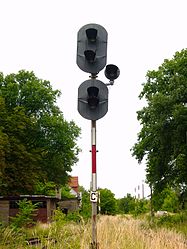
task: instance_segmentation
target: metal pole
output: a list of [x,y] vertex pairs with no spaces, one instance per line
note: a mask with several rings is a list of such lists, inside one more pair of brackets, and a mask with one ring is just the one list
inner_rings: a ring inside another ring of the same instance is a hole
[[91,193],[94,194],[95,194],[95,200],[92,200],[91,198],[92,204],[92,244],[91,242],[92,249],[98,249],[97,242],[97,223],[96,225],[97,219],[97,192],[96,194],[97,188],[97,181],[96,164],[96,122],[97,121],[93,120],[91,122],[91,132],[92,154],[92,174],[91,189]]
[[142,181],[142,199],[144,199],[144,181]]
[[152,183],[150,186],[150,207],[151,217],[151,221],[152,221],[154,216],[153,203],[152,198],[153,192]]

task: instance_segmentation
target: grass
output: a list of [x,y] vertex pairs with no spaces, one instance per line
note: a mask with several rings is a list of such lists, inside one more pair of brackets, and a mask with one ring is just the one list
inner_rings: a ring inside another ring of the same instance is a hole
[[175,227],[176,231],[177,231],[181,232],[186,235],[187,238],[187,221],[183,222],[185,223],[180,224],[176,224]]
[[[187,238],[181,233],[171,229],[160,227],[155,228],[150,228],[146,220],[134,219],[130,217],[120,216],[102,216],[98,217],[97,228],[97,236],[99,244],[99,249],[172,249],[187,249]],[[44,248],[53,249],[89,249],[91,240],[91,226],[90,222],[85,224],[82,220],[80,223],[75,223],[71,222],[65,223],[62,221],[56,221],[50,224],[38,224],[32,228],[24,230],[15,230],[8,227],[1,229],[0,238],[0,249],[21,249],[25,248],[38,249]],[[41,242],[39,245],[35,246],[28,245],[27,240],[30,238],[39,238]]]
[[142,248],[149,249],[153,248],[160,249],[169,248],[169,249],[173,248],[180,249],[187,248],[187,242],[185,238],[182,234],[171,231],[165,228],[154,229],[150,229],[144,225],[144,221],[138,219],[126,218],[122,218],[117,216],[115,217],[103,217],[99,223],[98,228],[98,240],[100,243],[102,249],[112,248],[129,249],[138,249]]
[[[148,222],[150,223],[152,227],[164,227],[169,229],[173,229],[184,234],[187,238],[187,213],[183,212],[184,213],[171,213],[167,215],[159,217],[154,217],[152,221],[153,222]],[[150,221],[151,221],[150,218],[149,216],[149,221]]]

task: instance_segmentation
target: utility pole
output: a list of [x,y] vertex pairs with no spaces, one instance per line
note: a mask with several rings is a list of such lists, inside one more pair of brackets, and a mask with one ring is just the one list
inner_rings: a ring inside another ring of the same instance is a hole
[[[97,154],[96,145],[96,120],[97,120],[105,116],[108,111],[108,85],[113,85],[115,79],[119,77],[120,72],[118,67],[112,64],[106,66],[107,55],[107,43],[108,35],[106,30],[101,25],[95,24],[87,24],[82,27],[78,32],[77,39],[77,64],[80,69],[85,72],[91,74],[90,79],[85,81],[79,86],[78,91],[78,111],[82,117],[86,119],[91,120],[91,135],[92,169],[92,174],[90,194],[90,200],[92,204],[92,236],[91,249],[99,249],[99,245],[97,239],[97,204],[98,200],[97,183],[96,152]],[[96,79],[98,74],[106,65],[105,76],[109,79],[109,83],[104,83]]]

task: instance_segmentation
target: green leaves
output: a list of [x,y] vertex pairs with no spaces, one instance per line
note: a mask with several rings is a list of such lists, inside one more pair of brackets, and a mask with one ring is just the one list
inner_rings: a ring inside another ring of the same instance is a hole
[[99,190],[100,194],[100,202],[101,210],[101,214],[104,214],[113,215],[117,213],[117,202],[114,195],[110,190],[105,188],[106,189],[101,189]]
[[78,159],[77,157],[79,149],[75,143],[80,133],[80,128],[77,127],[74,122],[68,122],[64,119],[63,114],[56,105],[56,101],[60,94],[59,90],[53,90],[49,82],[44,80],[38,79],[33,72],[21,71],[16,74],[10,74],[5,77],[0,73],[0,164],[0,183],[1,195],[20,194],[25,194],[34,193],[35,186],[38,181],[44,182],[51,181],[58,185],[65,184],[68,180],[68,174],[71,170],[71,168]]
[[140,163],[146,157],[146,166],[147,178],[150,184],[155,186],[153,188],[164,188],[168,183],[172,185],[179,184],[187,184],[187,178],[185,178],[187,169],[186,166],[181,166],[186,164],[184,160],[180,161],[180,166],[183,170],[177,170],[177,163],[175,166],[171,163],[175,158],[178,162],[179,155],[184,155],[186,158],[187,152],[187,143],[186,139],[187,125],[187,111],[183,104],[187,102],[187,50],[182,50],[181,52],[177,52],[171,60],[164,60],[164,63],[157,69],[159,70],[148,71],[146,77],[147,81],[143,85],[143,89],[140,95],[140,99],[145,98],[147,102],[147,106],[137,112],[137,117],[142,126],[140,133],[138,135],[138,140],[132,149],[133,150],[133,154]]
[[21,200],[17,203],[19,208],[19,213],[17,213],[15,217],[11,217],[11,227],[15,228],[13,229],[18,229],[23,228],[29,225],[33,224],[33,217],[32,217],[37,210],[37,207],[39,203],[32,204],[32,201],[26,199],[22,199],[24,200]]

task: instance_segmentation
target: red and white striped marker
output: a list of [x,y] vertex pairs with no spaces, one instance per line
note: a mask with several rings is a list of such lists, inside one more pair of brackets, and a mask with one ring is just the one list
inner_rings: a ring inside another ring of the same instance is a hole
[[91,122],[91,134],[92,152],[92,174],[91,191],[91,195],[90,199],[92,203],[92,248],[97,248],[97,219],[96,221],[97,215],[97,184],[96,159],[96,152],[97,154],[96,147],[96,122],[97,121],[93,120]]

